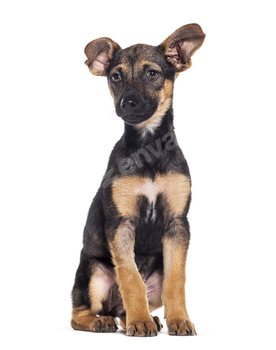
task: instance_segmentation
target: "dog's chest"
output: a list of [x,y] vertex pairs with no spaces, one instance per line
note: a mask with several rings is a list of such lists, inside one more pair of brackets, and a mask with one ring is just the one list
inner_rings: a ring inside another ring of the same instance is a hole
[[126,218],[139,215],[139,211],[138,204],[141,197],[146,197],[148,201],[148,207],[154,209],[155,207],[158,196],[161,195],[163,200],[164,210],[165,209],[174,215],[181,215],[189,197],[190,193],[190,180],[185,175],[177,173],[168,173],[168,174],[156,176],[154,180],[146,177],[134,176],[128,176],[119,178],[114,181],[112,185],[112,194],[113,200],[120,215]]

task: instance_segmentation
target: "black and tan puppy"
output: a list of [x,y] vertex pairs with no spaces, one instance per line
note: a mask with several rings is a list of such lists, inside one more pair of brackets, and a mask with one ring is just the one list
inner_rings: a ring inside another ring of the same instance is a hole
[[115,42],[108,38],[100,38],[89,43],[84,50],[87,57],[86,63],[92,74],[107,77],[109,88],[114,99],[117,115],[122,118],[125,124],[125,132],[112,151],[105,176],[90,208],[83,236],[83,247],[72,293],[73,305],[71,325],[74,329],[95,332],[115,332],[117,328],[115,317],[120,318],[120,323],[130,336],[155,336],[162,327],[158,317],[152,317],[151,312],[164,305],[169,335],[196,335],[195,328],[187,313],[185,297],[185,266],[190,237],[189,225],[187,218],[191,197],[191,182],[187,163],[179,147],[174,133],[172,100],[174,82],[178,74],[191,66],[191,57],[204,41],[205,35],[198,24],[189,24],[178,29],[158,46],[136,45],[123,49]]

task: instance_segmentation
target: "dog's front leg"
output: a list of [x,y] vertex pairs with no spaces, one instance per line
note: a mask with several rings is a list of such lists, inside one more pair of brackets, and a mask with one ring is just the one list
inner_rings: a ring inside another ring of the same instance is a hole
[[126,311],[126,321],[127,335],[132,336],[154,336],[158,334],[157,327],[152,318],[149,311],[148,302],[146,294],[146,287],[138,271],[134,258],[135,226],[131,220],[127,219],[123,219],[119,224],[117,228],[112,227],[113,234],[111,239],[109,239],[110,250],[115,268],[116,278]]
[[196,335],[194,324],[190,321],[186,308],[185,287],[186,274],[185,273],[187,253],[188,250],[190,233],[189,232],[189,225],[186,218],[176,218],[171,220],[164,235],[163,243],[164,265],[164,278],[162,298],[164,304],[166,320],[169,334],[172,335]]

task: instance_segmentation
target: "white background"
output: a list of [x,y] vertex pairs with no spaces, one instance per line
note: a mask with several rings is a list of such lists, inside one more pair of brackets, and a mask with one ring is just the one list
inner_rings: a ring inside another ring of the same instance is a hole
[[[0,10],[1,56],[0,74],[1,92],[1,252],[1,341],[5,343],[3,349],[76,349],[114,346],[121,349],[182,346],[186,349],[250,349],[254,346],[264,349],[275,349],[275,194],[275,16],[275,6],[272,1],[114,1],[27,1],[2,1]],[[187,307],[198,333],[198,337],[169,337],[164,329],[158,337],[140,339],[126,337],[123,331],[112,334],[96,334],[72,331],[69,325],[71,310],[70,294],[82,244],[82,232],[90,204],[105,171],[109,154],[124,130],[122,121],[116,116],[105,78],[92,76],[85,65],[84,46],[95,38],[107,36],[118,42],[122,48],[138,43],[157,45],[183,24],[198,22],[207,36],[202,48],[194,55],[192,68],[180,75],[175,84],[174,108],[177,137],[189,164],[193,182],[193,200],[189,216],[192,235],[187,268]]]

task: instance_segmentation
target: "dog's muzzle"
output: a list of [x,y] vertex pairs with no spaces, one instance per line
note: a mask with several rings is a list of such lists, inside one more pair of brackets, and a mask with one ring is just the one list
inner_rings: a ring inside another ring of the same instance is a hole
[[151,106],[149,101],[144,98],[142,94],[135,90],[131,90],[123,94],[119,100],[116,105],[116,114],[120,117],[128,124],[134,125],[140,123],[145,120],[146,120],[151,116],[151,112],[150,108]]

